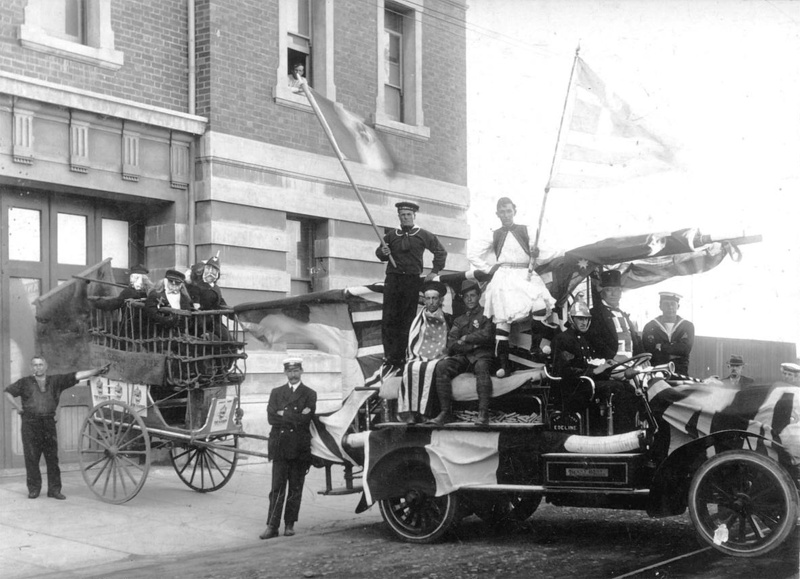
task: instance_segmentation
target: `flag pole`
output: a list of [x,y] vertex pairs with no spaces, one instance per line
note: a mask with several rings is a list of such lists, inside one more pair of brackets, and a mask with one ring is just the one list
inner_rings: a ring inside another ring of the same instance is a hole
[[573,61],[561,116],[558,132],[547,183],[545,189],[539,216],[538,224],[529,267],[529,273],[533,270],[535,259],[534,254],[538,253],[538,245],[543,222],[543,218],[554,170],[562,132],[572,86],[575,68],[579,57],[580,43],[576,49]]
[[[332,131],[320,109],[318,104],[309,88],[306,80],[295,76],[300,83],[300,87],[307,98],[327,137],[332,146],[337,157],[353,189],[365,212],[375,233],[378,237],[381,247],[388,247],[383,239],[359,189],[352,176],[345,162],[345,158],[336,141]],[[396,263],[390,253],[388,259],[392,266],[396,268]]]

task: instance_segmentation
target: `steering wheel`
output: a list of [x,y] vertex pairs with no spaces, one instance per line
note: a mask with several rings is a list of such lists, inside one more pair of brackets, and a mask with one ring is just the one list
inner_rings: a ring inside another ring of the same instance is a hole
[[[605,368],[604,373],[611,375],[615,373],[619,373],[619,369],[623,369],[626,371],[646,362],[650,360],[653,355],[649,353],[643,353],[615,363]],[[623,379],[628,379],[628,377],[623,377]]]

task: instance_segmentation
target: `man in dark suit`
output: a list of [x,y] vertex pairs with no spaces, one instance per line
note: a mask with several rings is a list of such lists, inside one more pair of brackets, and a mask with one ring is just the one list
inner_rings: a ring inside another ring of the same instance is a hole
[[302,383],[301,378],[303,371],[301,358],[291,357],[284,360],[284,371],[289,382],[271,391],[268,404],[268,423],[272,425],[268,445],[268,455],[273,464],[272,469],[272,484],[269,496],[269,508],[266,530],[260,535],[260,539],[269,539],[279,535],[279,528],[282,513],[285,523],[284,536],[291,536],[295,535],[294,524],[298,518],[301,503],[304,480],[311,464],[311,443],[310,424],[315,413],[317,396],[315,391]]
[[187,316],[182,317],[174,314],[180,310],[188,312],[193,310],[193,306],[185,286],[185,275],[177,270],[171,269],[166,272],[163,282],[147,296],[144,309],[147,317],[158,325],[170,328],[180,328],[182,318],[189,320]]
[[622,293],[621,280],[621,273],[617,270],[606,270],[601,273],[599,295],[595,292],[594,299],[594,304],[591,310],[592,322],[589,331],[589,338],[598,349],[601,356],[608,359],[623,360],[644,352],[641,338],[635,325],[628,314],[619,308]]
[[742,374],[745,363],[741,355],[731,355],[728,364],[730,374],[724,378],[726,381],[730,381],[734,385],[741,386],[748,386],[754,384],[754,380],[753,379]]
[[441,408],[441,413],[428,422],[435,425],[443,425],[454,421],[452,410],[452,379],[459,374],[470,371],[475,373],[479,413],[476,422],[481,425],[489,425],[489,405],[492,392],[491,376],[496,364],[494,356],[495,332],[495,324],[484,314],[484,310],[479,301],[481,294],[479,283],[472,280],[467,280],[462,283],[461,294],[467,309],[466,313],[456,318],[448,334],[447,349],[448,356],[437,363],[435,371],[437,392]]

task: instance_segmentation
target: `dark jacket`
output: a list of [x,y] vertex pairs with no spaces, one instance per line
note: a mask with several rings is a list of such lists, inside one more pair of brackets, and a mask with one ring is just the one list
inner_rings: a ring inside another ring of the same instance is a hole
[[[167,298],[164,290],[158,291],[154,290],[148,295],[144,308],[146,316],[151,320],[157,324],[169,327],[178,327],[183,317],[174,314],[171,306]],[[193,309],[192,303],[186,292],[181,291],[180,298],[180,309],[190,313]]]
[[556,376],[563,378],[575,378],[584,375],[589,368],[588,359],[602,358],[588,336],[588,332],[582,333],[577,331],[573,326],[555,336],[552,343],[553,371]]
[[147,292],[143,290],[137,290],[131,287],[127,287],[122,290],[118,296],[114,297],[104,297],[93,300],[90,301],[90,305],[95,308],[105,311],[112,311],[121,308],[127,299],[145,299],[147,296]]
[[[447,349],[449,355],[464,355],[472,362],[481,359],[492,359],[494,355],[495,333],[495,324],[484,315],[484,310],[481,305],[454,319],[453,324],[448,334]],[[465,342],[459,344],[458,340],[463,337]]]
[[[317,396],[316,392],[301,382],[293,392],[288,383],[274,389],[270,394],[268,405],[268,422],[272,427],[268,442],[268,456],[270,460],[293,460],[300,459],[311,461],[310,445],[311,441],[310,424],[315,413]],[[305,408],[311,409],[309,413],[302,414]],[[283,416],[277,413],[282,410]]]
[[[389,262],[386,270],[387,274],[394,273],[420,276],[423,270],[423,254],[426,249],[433,254],[432,273],[437,273],[445,267],[447,252],[438,239],[435,234],[415,226],[407,230],[403,229],[394,229],[387,231],[383,238],[390,250],[397,267],[392,266]],[[376,250],[376,256],[382,261],[388,261],[388,256],[383,255],[380,245]]]
[[695,331],[693,323],[678,316],[670,337],[667,333],[660,316],[645,325],[642,335],[643,346],[646,352],[652,353],[651,364],[656,365],[666,364],[671,361],[675,364],[676,372],[682,375],[688,375],[689,356],[693,346]]
[[222,292],[218,285],[213,286],[201,280],[187,285],[187,289],[192,302],[199,304],[199,310],[210,310],[227,309],[227,305],[222,295]]
[[[618,337],[614,320],[614,316],[610,308],[604,305],[601,301],[597,301],[595,306],[591,309],[592,321],[588,333],[591,340],[601,357],[608,359],[613,359],[618,350]],[[634,356],[644,352],[641,338],[628,314],[619,310],[630,327],[632,343],[632,351]]]

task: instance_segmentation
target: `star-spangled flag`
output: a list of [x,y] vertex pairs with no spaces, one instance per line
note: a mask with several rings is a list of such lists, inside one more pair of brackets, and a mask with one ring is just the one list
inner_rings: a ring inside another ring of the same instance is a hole
[[565,114],[565,119],[555,156],[555,165],[547,187],[582,188],[602,187],[674,168],[675,158],[673,149],[665,140],[646,128],[641,117],[636,116],[627,102],[608,89],[603,81],[583,60],[577,57],[574,77]]
[[310,87],[305,87],[316,102],[323,117],[330,129],[337,147],[346,159],[363,164],[386,173],[391,173],[394,169],[394,162],[388,150],[382,142],[373,128],[367,125],[363,119],[344,108],[341,104],[333,102],[319,94]]

